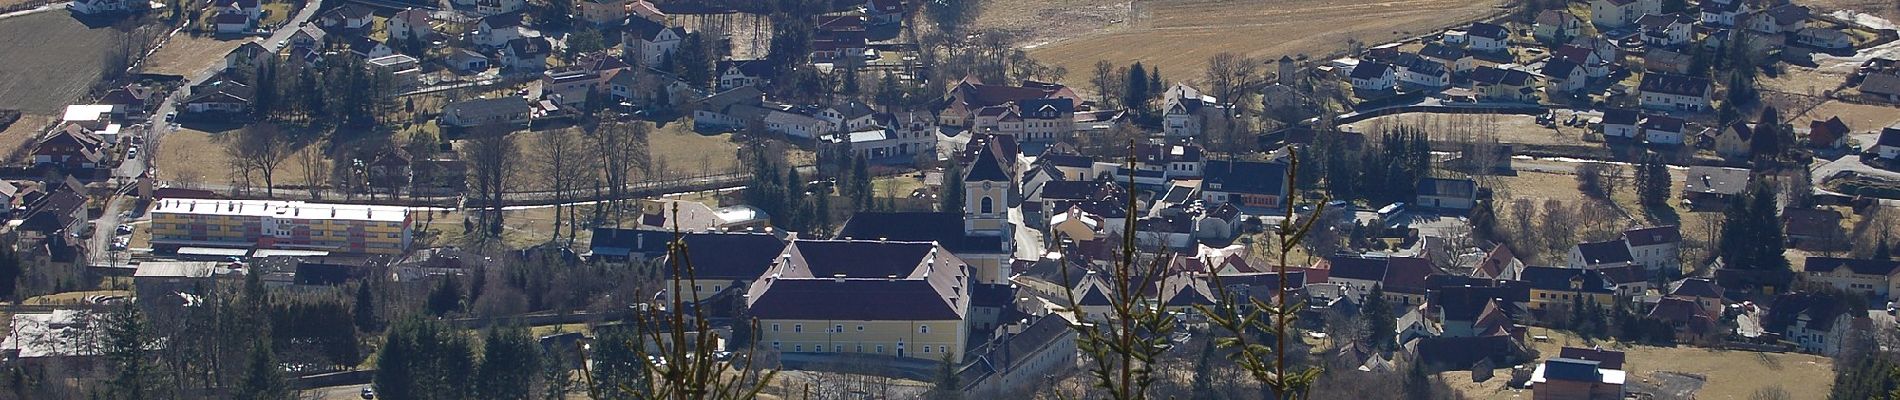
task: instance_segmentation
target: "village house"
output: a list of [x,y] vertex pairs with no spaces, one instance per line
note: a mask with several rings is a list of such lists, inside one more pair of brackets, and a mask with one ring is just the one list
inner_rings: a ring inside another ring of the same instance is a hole
[[1591,22],[1598,26],[1612,29],[1625,27],[1635,22],[1646,13],[1640,0],[1591,0],[1589,4],[1591,11]]
[[764,127],[770,132],[781,134],[791,138],[806,139],[811,139],[834,130],[834,125],[821,119],[812,116],[799,113],[777,110],[770,110],[763,119]]
[[907,5],[905,0],[866,0],[864,9],[868,18],[867,23],[875,25],[883,25],[899,23],[903,20],[907,12]]
[[715,88],[719,91],[724,91],[744,86],[764,86],[773,66],[763,60],[724,60],[716,63],[715,69],[719,74],[716,79]]
[[1679,227],[1673,225],[1663,226],[1636,228],[1624,231],[1622,242],[1627,246],[1626,250],[1634,264],[1641,265],[1650,270],[1660,273],[1664,271],[1681,271],[1680,250],[1681,235]]
[[1685,201],[1696,207],[1713,207],[1718,208],[1727,203],[1730,198],[1740,195],[1746,188],[1750,180],[1749,170],[1743,169],[1702,166],[1692,166],[1688,169],[1682,192]]
[[1561,267],[1531,266],[1521,270],[1520,279],[1531,286],[1531,309],[1542,310],[1553,307],[1571,307],[1576,301],[1591,301],[1601,305],[1615,304],[1616,286],[1598,270]]
[[1600,126],[1601,132],[1605,138],[1612,138],[1636,139],[1640,137],[1642,117],[1637,111],[1624,109],[1608,109],[1603,112]]
[[1628,376],[1625,371],[1603,367],[1600,362],[1560,357],[1549,359],[1538,365],[1532,373],[1530,384],[1533,391],[1532,396],[1533,400],[1608,399],[1623,399],[1627,393],[1624,387]]
[[1839,50],[1850,49],[1854,47],[1853,37],[1842,31],[1835,29],[1815,27],[1807,27],[1798,29],[1794,37],[1795,43],[1824,50]]
[[191,88],[190,95],[183,100],[183,114],[203,114],[216,113],[239,114],[249,112],[253,91],[251,87],[235,80],[230,79],[225,75],[221,75],[201,84]]
[[[969,266],[942,246],[930,243],[841,240],[794,240],[750,286],[746,298],[750,314],[758,320],[760,345],[785,353],[861,353],[931,360],[961,357],[972,328],[966,324],[971,304]],[[877,301],[865,302],[865,293],[878,293]]]
[[1463,212],[1468,211],[1475,205],[1478,194],[1478,187],[1474,180],[1468,179],[1425,178],[1420,180],[1417,186],[1415,204],[1422,207]]
[[[1475,68],[1474,63],[1476,59],[1463,49],[1456,47],[1434,42],[1428,44],[1419,51],[1418,55],[1429,61],[1441,64],[1455,74],[1462,74]],[[1282,73],[1293,73],[1289,64]],[[1286,63],[1290,64],[1291,59],[1286,57]]]
[[1862,96],[1873,100],[1894,103],[1900,103],[1900,68],[1890,68],[1883,71],[1873,71],[1865,74],[1858,88]]
[[1619,238],[1615,240],[1579,243],[1572,247],[1566,258],[1566,264],[1569,268],[1588,269],[1594,269],[1614,267],[1633,263],[1633,258],[1625,241]]
[[402,54],[392,54],[367,60],[366,63],[373,71],[387,73],[391,76],[393,85],[398,89],[412,88],[420,84],[420,61],[414,57]]
[[1712,88],[1708,78],[1655,72],[1644,73],[1639,86],[1641,107],[1655,110],[1701,112],[1710,109]]
[[219,13],[213,19],[214,28],[218,34],[239,34],[251,31],[257,21],[248,17],[242,13]]
[[1502,26],[1483,22],[1474,22],[1465,29],[1468,42],[1466,48],[1474,52],[1489,53],[1498,53],[1506,51],[1509,46],[1510,31]]
[[[1490,250],[1473,266],[1469,276],[1473,278],[1489,280],[1501,280],[1516,281],[1520,280],[1520,273],[1525,268],[1525,264],[1515,256],[1509,246],[1500,244]],[[1528,305],[1528,298],[1525,304]]]
[[820,110],[815,116],[835,127],[841,132],[854,132],[871,127],[876,123],[875,113],[868,104],[856,101],[848,101],[841,104],[831,106]]
[[1788,3],[1772,7],[1752,13],[1747,17],[1746,28],[1753,31],[1768,34],[1793,33],[1803,28],[1810,15],[1810,10],[1804,6]]
[[1874,147],[1874,150],[1879,158],[1890,161],[1900,160],[1900,122],[1885,128],[1881,132]]
[[741,86],[736,88],[720,92],[699,101],[693,112],[694,131],[704,132],[745,129],[750,121],[762,120],[768,110],[759,106],[763,105],[764,93],[754,86]]
[[643,66],[656,67],[672,54],[688,36],[688,32],[685,28],[672,26],[642,18],[629,18],[621,41],[623,55]]
[[517,39],[533,37],[537,38],[541,36],[540,32],[531,29],[523,24],[523,13],[516,12],[493,15],[482,18],[477,25],[471,39],[474,44],[488,48],[497,48],[502,47]]
[[1685,135],[1684,131],[1686,123],[1683,119],[1662,115],[1646,115],[1641,125],[1643,138],[1646,143],[1657,145],[1684,145]]
[[504,96],[498,98],[465,100],[450,103],[444,106],[439,123],[445,127],[467,128],[494,124],[513,125],[526,125],[530,118],[530,108],[526,100],[512,96]]
[[[1607,77],[1615,68],[1615,64],[1605,57],[1605,52],[1579,45],[1569,44],[1552,49],[1552,60],[1559,60],[1575,64],[1581,67],[1585,73],[1585,76],[1591,79],[1598,79]],[[1617,54],[1613,52],[1606,53]]]
[[1837,115],[1826,120],[1815,120],[1811,121],[1805,144],[1810,148],[1822,150],[1837,150],[1846,148],[1849,135],[1851,131],[1847,125]]
[[436,33],[431,24],[432,19],[427,9],[409,8],[392,15],[385,23],[385,30],[391,39],[404,42],[411,40],[426,41],[432,40]]
[[1430,89],[1441,89],[1449,85],[1451,80],[1451,70],[1444,64],[1430,60],[1413,53],[1400,53],[1392,60],[1399,69],[1398,77],[1400,81],[1409,85]]
[[1830,209],[1800,208],[1789,207],[1782,210],[1780,217],[1787,245],[1794,248],[1814,250],[1837,250],[1851,246],[1847,243],[1848,233],[1840,226],[1844,217],[1838,212]]
[[1515,69],[1504,69],[1488,66],[1473,68],[1470,77],[1481,101],[1494,102],[1512,102],[1535,103],[1541,99],[1536,90],[1536,76],[1528,72]]
[[1540,41],[1555,42],[1562,42],[1570,38],[1578,37],[1581,33],[1582,20],[1565,10],[1544,10],[1537,15],[1534,22],[1533,34],[1534,38]]
[[604,27],[615,26],[625,23],[631,12],[628,0],[582,0],[577,3],[580,20],[595,27]]
[[1695,19],[1686,15],[1678,14],[1643,15],[1637,22],[1642,30],[1642,38],[1645,44],[1654,47],[1676,47],[1690,42],[1694,35],[1694,27]]
[[1726,158],[1737,159],[1749,157],[1751,149],[1749,142],[1753,139],[1754,127],[1742,121],[1735,121],[1715,132],[1715,150],[1717,154]]
[[349,49],[351,53],[364,60],[369,60],[392,55],[395,53],[393,49],[383,43],[368,37],[359,37],[352,40]]
[[947,93],[938,117],[940,125],[962,127],[969,127],[973,125],[977,113],[989,107],[1002,106],[1018,103],[1025,100],[1063,98],[1071,100],[1073,104],[1082,104],[1083,100],[1071,89],[1059,84],[1025,81],[1022,86],[990,85],[973,76],[968,76],[961,80]]
[[449,68],[463,74],[470,74],[484,72],[490,68],[490,62],[487,56],[471,50],[458,48],[453,50],[448,56],[445,61]]
[[1541,72],[1550,82],[1546,90],[1553,96],[1573,95],[1580,92],[1587,87],[1587,73],[1581,65],[1569,61],[1553,59],[1545,62]]
[[1900,261],[1825,257],[1807,257],[1803,266],[1802,277],[1805,281],[1825,284],[1840,290],[1866,295],[1870,301],[1878,302],[1893,298],[1893,294],[1900,289]]
[[299,27],[292,34],[289,39],[290,49],[294,49],[312,50],[321,48],[325,43],[324,39],[328,33],[321,28],[314,25],[304,25]]
[[[1439,328],[1439,337],[1458,338],[1465,337],[1516,336],[1524,330],[1514,322],[1519,318],[1528,318],[1529,287],[1517,281],[1477,281],[1464,277],[1434,277],[1436,281],[1430,295],[1430,299],[1423,309],[1426,318]],[[1408,341],[1401,337],[1400,343]]]
[[1195,138],[1201,136],[1203,120],[1210,113],[1219,111],[1205,112],[1203,110],[1218,110],[1219,104],[1214,97],[1205,95],[1184,83],[1177,83],[1164,94],[1163,133],[1170,138]]
[[1259,214],[1280,210],[1284,205],[1284,197],[1290,190],[1286,177],[1286,168],[1284,164],[1266,162],[1211,160],[1204,163],[1201,199],[1208,205],[1234,204],[1243,211]]
[[263,11],[258,0],[217,0],[217,16],[213,18],[216,29],[219,33],[239,33],[252,30],[262,17]]
[[868,42],[865,17],[861,15],[835,15],[833,16],[814,16],[816,29],[812,34],[810,59],[814,61],[856,62],[868,58]]
[[541,74],[547,67],[547,59],[552,53],[552,48],[547,40],[539,37],[525,37],[512,40],[502,47],[500,55],[501,65],[515,74]]
[[106,160],[107,142],[92,131],[78,124],[66,124],[54,130],[34,144],[32,152],[34,166],[49,165],[67,169],[80,169],[101,167]]
[[1368,60],[1362,60],[1350,72],[1350,81],[1356,92],[1365,93],[1382,93],[1391,91],[1395,88],[1397,81],[1397,75],[1393,66],[1384,62]]
[[1708,0],[1697,3],[1699,10],[1701,23],[1706,26],[1725,27],[1734,27],[1736,23],[1736,18],[1745,12],[1745,2],[1738,0]]
[[256,41],[250,41],[238,46],[224,55],[224,72],[240,74],[248,76],[258,72],[257,68],[263,64],[264,60],[275,57],[275,55]]
[[1850,313],[1846,301],[1836,296],[1804,292],[1788,292],[1777,296],[1770,305],[1763,328],[1770,332],[1780,333],[1787,340],[1795,343],[1801,351],[1831,356],[1837,354],[1843,344],[1848,340],[1847,335],[1855,321],[1865,321],[1864,317],[1858,318]]
[[518,12],[522,10],[526,7],[526,0],[474,0],[476,14],[487,16]]
[[360,35],[373,27],[372,10],[367,6],[347,3],[319,14],[316,18],[316,24],[327,31],[342,33],[348,35]]
[[1436,271],[1430,260],[1413,257],[1393,257],[1362,255],[1336,255],[1322,258],[1316,268],[1326,270],[1326,282],[1343,286],[1357,304],[1364,304],[1367,296],[1375,286],[1379,287],[1388,303],[1403,306],[1425,305],[1427,290],[1426,280]]

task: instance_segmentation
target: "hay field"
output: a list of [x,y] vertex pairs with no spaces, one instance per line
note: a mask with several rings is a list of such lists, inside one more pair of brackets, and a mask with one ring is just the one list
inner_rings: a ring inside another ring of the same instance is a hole
[[[51,114],[63,110],[64,106],[83,97],[100,76],[106,56],[106,49],[117,45],[120,34],[112,28],[89,28],[65,12],[42,12],[0,20],[0,38],[9,38],[0,42],[0,62],[0,108],[18,109],[30,114]],[[54,40],[23,40],[26,38],[58,39]]]
[[[1316,0],[1158,0],[1132,2],[1127,19],[1119,22],[1109,17],[1107,28],[1076,27],[1095,30],[1067,39],[1037,46],[1038,40],[1030,37],[1031,55],[1043,62],[1066,67],[1073,74],[1086,73],[1098,59],[1123,64],[1138,61],[1161,67],[1163,76],[1175,79],[1198,79],[1208,57],[1221,52],[1233,52],[1249,56],[1277,58],[1283,55],[1322,55],[1347,48],[1349,38],[1371,44],[1422,34],[1503,11],[1496,1],[1444,0],[1338,1]],[[1054,5],[1071,9],[1080,6],[1061,0]]]

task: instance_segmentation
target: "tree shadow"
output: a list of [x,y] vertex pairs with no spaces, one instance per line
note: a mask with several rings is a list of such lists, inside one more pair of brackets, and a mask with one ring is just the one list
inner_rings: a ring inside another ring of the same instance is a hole
[[1650,222],[1661,225],[1675,225],[1680,226],[1680,215],[1675,208],[1664,205],[1644,205],[1643,212]]

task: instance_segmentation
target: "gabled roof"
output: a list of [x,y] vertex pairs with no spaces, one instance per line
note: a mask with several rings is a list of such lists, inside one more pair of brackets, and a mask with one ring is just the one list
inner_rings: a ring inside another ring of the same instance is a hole
[[1637,24],[1647,29],[1662,29],[1668,26],[1680,23],[1687,23],[1690,21],[1685,21],[1684,17],[1676,14],[1648,14],[1638,19]]
[[963,319],[969,305],[967,264],[932,243],[872,241],[797,240],[792,243],[749,289],[747,299],[751,314],[762,319],[890,321],[934,321]]
[[1374,258],[1355,256],[1330,256],[1323,259],[1329,266],[1329,277],[1370,281],[1380,281],[1384,278],[1388,264],[1384,258]]
[[1644,74],[1641,80],[1639,89],[1644,92],[1651,92],[1694,97],[1701,97],[1706,96],[1711,88],[1710,83],[1706,78],[1657,72],[1650,72]]
[[1468,179],[1425,178],[1418,181],[1416,193],[1420,196],[1444,196],[1471,197],[1475,196],[1477,189],[1475,181]]
[[551,46],[546,39],[538,37],[525,37],[511,40],[507,42],[505,47],[513,57],[527,59],[527,58],[544,57],[551,54],[552,50]]
[[[1804,266],[1804,271],[1811,273],[1850,273],[1858,275],[1889,276],[1900,270],[1900,261],[1882,260],[1837,258],[1829,257],[1807,257]],[[1845,267],[1845,271],[1840,270]]]
[[1502,275],[1504,269],[1509,268],[1513,265],[1520,262],[1508,245],[1499,244],[1485,255],[1474,268],[1474,276],[1481,276],[1487,278],[1496,278]]
[[1817,120],[1811,122],[1809,138],[1811,142],[1823,145],[1831,144],[1847,135],[1850,131],[1849,127],[1836,115],[1825,121]]
[[1650,130],[1668,132],[1682,132],[1686,121],[1682,119],[1664,115],[1648,115],[1641,125],[1643,129]]
[[1606,241],[1578,243],[1577,247],[1586,265],[1598,265],[1632,261],[1631,255],[1625,242],[1621,239]]
[[1641,114],[1633,110],[1612,108],[1603,111],[1602,124],[1607,125],[1635,125],[1639,123]]
[[1563,60],[1550,60],[1545,63],[1541,72],[1550,79],[1557,80],[1569,79],[1573,73],[1580,70],[1581,66],[1575,63]]
[[[1604,294],[1614,293],[1614,286],[1597,270],[1539,266],[1530,266],[1523,270],[1520,280],[1527,282],[1533,289],[1547,291],[1559,291],[1563,292],[1580,291],[1585,293]],[[1580,283],[1579,287],[1573,288],[1572,283],[1573,279]]]
[[1626,358],[1625,353],[1621,351],[1605,350],[1599,348],[1589,349],[1565,346],[1561,349],[1558,357],[1572,359],[1594,361],[1599,363],[1599,368],[1621,370]]
[[1356,79],[1375,79],[1380,78],[1392,72],[1392,65],[1383,62],[1371,61],[1361,61],[1351,72],[1350,77]]
[[1418,54],[1423,57],[1449,61],[1453,61],[1467,57],[1468,55],[1464,49],[1434,42],[1425,46]]
[[773,262],[786,246],[786,242],[773,234],[765,233],[682,233],[681,241],[686,247],[686,254],[692,263],[694,278],[702,280],[718,279],[747,280],[757,279]]
[[1880,134],[1876,143],[1877,146],[1891,146],[1900,147],[1900,122],[1886,128]]
[[1266,162],[1242,161],[1209,160],[1203,169],[1203,191],[1219,191],[1235,193],[1268,194],[1281,194],[1286,190],[1285,183],[1286,165]]
[[988,181],[993,182],[1010,182],[1010,175],[1003,170],[1004,165],[994,146],[982,146],[977,151],[976,157],[970,164],[962,180],[968,182]]
[[852,215],[839,230],[837,237],[866,240],[881,240],[935,242],[958,254],[989,253],[1001,252],[1002,242],[996,237],[967,236],[963,230],[963,215],[959,211],[943,212],[859,212]]
[[507,13],[493,15],[482,18],[480,23],[492,29],[504,29],[523,25],[523,11],[516,11]]
[[1803,22],[1810,17],[1810,11],[1807,7],[1794,4],[1784,4],[1764,10],[1758,12],[1774,20],[1775,23],[1781,25],[1790,25]]
[[1501,26],[1494,24],[1479,22],[1475,22],[1465,29],[1467,34],[1474,37],[1483,37],[1501,40],[1507,39],[1509,35],[1508,30]]
[[1488,66],[1482,66],[1473,69],[1470,74],[1470,78],[1479,86],[1494,85],[1519,86],[1527,86],[1536,78],[1531,73],[1516,69],[1507,69]]
[[1900,94],[1900,72],[1892,71],[1886,72],[1878,72],[1867,74],[1858,88],[1865,93],[1889,94]]
[[772,69],[772,65],[764,60],[725,60],[716,63],[716,69],[719,73],[723,74],[729,71],[734,71],[749,77],[760,78],[768,76]]
[[1630,229],[1623,232],[1624,240],[1632,247],[1677,243],[1681,241],[1680,229],[1674,225]]
[[1720,298],[1723,294],[1723,290],[1712,280],[1704,278],[1690,278],[1683,280],[1671,283],[1668,294],[1674,296],[1680,296],[1706,298]]
[[1559,10],[1544,10],[1537,15],[1534,21],[1536,25],[1544,26],[1545,25],[1560,26],[1564,24],[1571,23],[1579,19],[1568,12]]

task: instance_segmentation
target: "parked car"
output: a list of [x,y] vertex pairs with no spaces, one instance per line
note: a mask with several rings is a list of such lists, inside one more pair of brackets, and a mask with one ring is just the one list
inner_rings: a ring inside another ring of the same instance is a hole
[[133,228],[128,224],[121,224],[117,226],[116,231],[121,235],[128,235],[133,232]]
[[176,117],[177,113],[175,112],[168,112],[165,116],[164,120],[169,123],[170,122],[175,122]]

